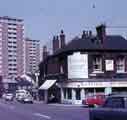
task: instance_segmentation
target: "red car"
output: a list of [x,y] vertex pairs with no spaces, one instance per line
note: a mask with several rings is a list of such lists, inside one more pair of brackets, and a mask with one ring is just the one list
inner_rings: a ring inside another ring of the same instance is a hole
[[106,96],[103,94],[95,94],[97,95],[90,96],[89,95],[86,99],[82,100],[82,104],[89,107],[96,107],[102,105],[103,105],[103,104],[105,101]]

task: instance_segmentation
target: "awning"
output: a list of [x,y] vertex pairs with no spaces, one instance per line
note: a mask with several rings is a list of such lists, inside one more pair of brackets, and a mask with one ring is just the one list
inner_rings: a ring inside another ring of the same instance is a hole
[[55,80],[46,80],[40,87],[39,89],[42,90],[47,90],[51,87],[52,87],[55,82],[57,81]]

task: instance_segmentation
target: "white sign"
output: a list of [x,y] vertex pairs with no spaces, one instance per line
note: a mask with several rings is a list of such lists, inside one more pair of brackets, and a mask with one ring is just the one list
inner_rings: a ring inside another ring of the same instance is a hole
[[68,78],[72,78],[70,79],[75,78],[88,78],[88,54],[80,54],[80,52],[76,52],[78,53],[74,53],[73,55],[68,56]]
[[112,60],[105,60],[106,70],[107,71],[113,71],[114,69],[114,61]]
[[110,87],[106,87],[105,90],[105,95],[108,95],[112,93],[112,88]]
[[113,82],[114,81],[110,82],[72,82],[65,84],[67,83],[63,83],[62,86],[63,87],[78,88],[100,88],[104,87],[105,88],[120,87],[127,87],[127,81],[120,81],[122,82],[119,81],[115,82],[117,81]]

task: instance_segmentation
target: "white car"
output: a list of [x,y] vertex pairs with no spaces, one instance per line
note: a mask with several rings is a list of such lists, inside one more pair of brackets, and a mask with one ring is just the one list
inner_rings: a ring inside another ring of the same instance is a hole
[[22,101],[25,96],[31,94],[26,90],[22,89],[20,90],[16,90],[16,100],[18,101]]
[[24,95],[17,95],[16,98],[17,101],[22,101],[24,97]]
[[14,97],[15,96],[11,93],[5,93],[3,96],[3,98],[7,101],[12,101]]
[[33,104],[33,97],[30,95],[28,95],[24,97],[22,101],[24,103],[29,103]]
[[24,96],[29,93],[27,90],[22,89],[20,90],[16,90],[16,99],[20,98]]

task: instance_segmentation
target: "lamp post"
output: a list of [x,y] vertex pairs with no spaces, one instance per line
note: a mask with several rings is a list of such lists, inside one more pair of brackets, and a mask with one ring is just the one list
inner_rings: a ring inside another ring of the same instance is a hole
[[38,80],[39,72],[35,72],[36,81],[35,82],[36,93],[36,97],[37,101],[39,96],[38,95],[38,91],[39,83],[38,85],[39,79]]
[[36,80],[35,85],[37,89],[38,87],[39,78],[38,80],[39,72],[36,72],[35,74]]

